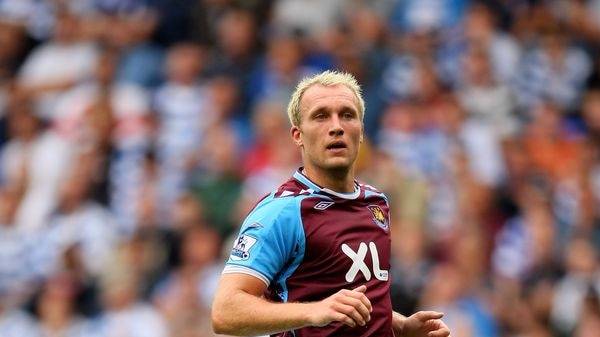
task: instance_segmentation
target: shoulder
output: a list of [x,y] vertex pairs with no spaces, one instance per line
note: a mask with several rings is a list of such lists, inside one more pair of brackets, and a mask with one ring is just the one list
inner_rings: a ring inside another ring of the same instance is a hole
[[375,187],[363,181],[357,179],[356,182],[359,187],[364,190],[367,190],[372,192],[379,193],[381,194],[382,192]]
[[358,180],[356,180],[356,182],[359,187],[362,191],[364,193],[365,197],[374,196],[378,196],[383,198],[387,200],[386,196],[382,191],[375,187],[365,182]]
[[248,223],[263,221],[270,222],[281,220],[289,221],[298,218],[301,201],[310,195],[313,191],[304,187],[294,180],[289,180],[281,185],[275,190],[268,194],[262,197],[249,214],[245,222]]
[[314,191],[300,183],[295,179],[291,178],[276,189],[265,195],[258,201],[254,208],[254,209],[266,207],[275,207],[290,206],[304,198],[311,195]]
[[298,198],[298,197],[302,198],[310,195],[314,193],[314,190],[304,185],[295,179],[292,178],[287,181],[278,187],[278,189],[273,192],[273,198],[287,198],[291,197]]

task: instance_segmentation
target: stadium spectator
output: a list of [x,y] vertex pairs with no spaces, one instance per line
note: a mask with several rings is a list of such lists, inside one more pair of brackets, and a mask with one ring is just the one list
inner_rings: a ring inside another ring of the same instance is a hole
[[[80,34],[79,26],[82,19],[73,13],[64,10],[57,17],[57,23],[54,29],[52,39],[43,42],[35,48],[26,58],[18,73],[17,77],[19,88],[34,99],[36,114],[46,120],[53,120],[57,101],[62,93],[83,81],[93,73],[98,53],[94,41],[82,40]],[[69,60],[68,64],[63,60]]]
[[[298,1],[186,0],[0,0],[0,332],[0,336],[36,337],[62,328],[49,329],[52,318],[34,315],[36,299],[75,317],[89,317],[99,335],[107,317],[130,317],[136,309],[115,315],[115,301],[100,301],[108,273],[102,260],[133,273],[129,297],[144,302],[142,315],[161,322],[158,302],[150,302],[160,281],[181,271],[181,246],[194,223],[214,228],[227,249],[257,195],[293,172],[299,158],[284,140],[289,138],[281,99],[302,76],[329,68],[350,72],[360,81],[367,108],[364,142],[356,163],[356,177],[385,191],[391,205],[392,261],[390,267],[393,307],[406,314],[435,305],[448,305],[458,325],[484,335],[493,331],[472,323],[475,312],[491,314],[479,322],[497,326],[497,337],[530,336],[594,336],[599,319],[597,293],[572,280],[597,278],[600,266],[589,261],[600,252],[600,123],[599,0],[549,1],[491,0]],[[157,323],[156,330],[182,337],[204,337],[208,315],[187,308],[176,291],[164,291],[160,301],[171,304],[165,324]],[[442,292],[432,277],[438,273],[460,282],[446,282],[470,298],[447,296],[447,303],[425,300],[425,292]],[[77,279],[78,292],[56,296],[56,280],[64,271]],[[204,242],[215,234],[198,235],[188,242]],[[146,334],[151,325],[137,323]],[[85,179],[77,172],[85,165]],[[212,263],[224,263],[220,255]]]
[[197,148],[203,147],[208,129],[216,122],[215,110],[211,108],[211,103],[208,92],[208,84],[200,78],[205,65],[206,53],[199,45],[182,43],[174,45],[168,50],[165,65],[165,74],[166,80],[156,91],[154,95],[153,106],[157,121],[156,140],[156,153],[158,181],[158,214],[164,220],[168,221],[168,212],[189,183],[190,175],[194,165]]

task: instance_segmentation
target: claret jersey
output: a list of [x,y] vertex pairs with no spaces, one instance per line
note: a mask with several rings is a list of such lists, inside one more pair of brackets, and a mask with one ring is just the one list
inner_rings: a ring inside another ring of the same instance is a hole
[[346,194],[339,193],[317,186],[298,170],[293,177],[259,202],[245,220],[236,239],[229,259],[223,273],[245,273],[257,277],[269,287],[266,297],[273,301],[286,302],[298,302],[319,301],[343,289],[352,289],[363,284],[367,286],[366,295],[374,306],[370,321],[365,327],[357,326],[352,328],[337,322],[324,327],[307,327],[283,333],[277,336],[315,337],[332,336],[393,336],[391,328],[391,317],[392,309],[389,294],[390,245],[389,210],[386,197],[371,186],[355,182],[355,192]]

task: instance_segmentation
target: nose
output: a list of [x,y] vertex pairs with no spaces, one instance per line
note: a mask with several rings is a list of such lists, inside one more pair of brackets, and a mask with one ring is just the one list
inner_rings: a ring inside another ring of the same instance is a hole
[[329,135],[332,136],[340,136],[344,134],[344,130],[342,125],[338,116],[334,115],[331,119],[331,124],[329,130]]

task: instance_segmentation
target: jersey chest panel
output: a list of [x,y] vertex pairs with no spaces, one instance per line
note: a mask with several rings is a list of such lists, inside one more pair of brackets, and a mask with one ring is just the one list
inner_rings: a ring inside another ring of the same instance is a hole
[[[308,284],[317,288],[323,287],[323,293],[314,288],[315,296],[322,296],[335,285],[345,288],[370,282],[382,282],[372,270],[389,270],[390,264],[390,240],[388,214],[388,209],[384,199],[377,197],[357,200],[349,200],[339,199],[325,209],[321,209],[317,206],[323,199],[307,198],[302,202],[301,211],[301,217],[305,233],[306,247],[303,261],[287,283],[291,294],[293,281],[298,281],[301,288]],[[370,279],[363,268],[354,275],[345,276],[353,265],[363,263],[371,271]],[[378,220],[374,214],[378,214],[382,221]],[[374,261],[379,262],[375,266]]]
[[325,208],[317,206],[324,199],[306,198],[301,204],[301,216],[305,233],[306,245],[303,260],[295,271],[286,281],[288,293],[288,301],[319,301],[342,289],[353,289],[364,283],[367,287],[367,297],[375,304],[372,314],[372,320],[367,327],[352,328],[336,323],[320,328],[305,328],[297,331],[297,336],[390,336],[391,326],[391,302],[389,298],[389,281],[386,273],[390,268],[390,241],[388,208],[384,198],[374,197],[357,200],[338,199]]

